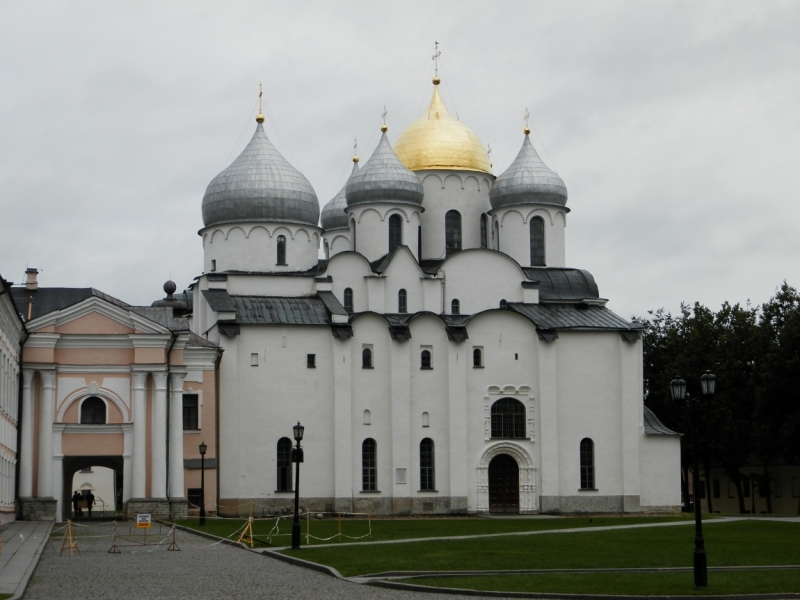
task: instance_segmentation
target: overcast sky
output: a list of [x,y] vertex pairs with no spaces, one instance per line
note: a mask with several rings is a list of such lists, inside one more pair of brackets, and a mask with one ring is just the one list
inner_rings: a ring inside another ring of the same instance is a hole
[[201,201],[207,183],[239,153],[254,131],[258,82],[264,83],[268,135],[280,150],[311,181],[323,206],[341,187],[350,171],[353,137],[365,159],[376,146],[382,106],[387,105],[392,143],[430,100],[433,42],[440,42],[444,102],[493,149],[494,174],[503,172],[522,144],[522,117],[527,106],[537,135],[533,140],[544,160],[558,171],[569,189],[566,264],[592,271],[608,306],[626,318],[661,306],[675,312],[681,302],[765,302],[783,280],[800,287],[800,2],[675,2],[351,2],[4,2],[0,3],[0,275],[20,283],[26,266],[38,267],[43,286],[95,287],[132,304],[147,304],[163,296],[162,283],[171,276],[182,290],[202,270]]

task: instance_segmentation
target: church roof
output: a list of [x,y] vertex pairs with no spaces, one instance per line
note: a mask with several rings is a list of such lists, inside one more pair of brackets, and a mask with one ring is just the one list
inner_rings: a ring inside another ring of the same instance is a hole
[[260,121],[252,138],[240,155],[224,170],[213,179],[208,186],[202,202],[202,214],[205,227],[215,224],[242,221],[272,221],[300,223],[317,227],[320,212],[318,199],[309,181],[280,154],[267,137]]
[[469,127],[450,114],[439,93],[439,81],[437,77],[434,81],[434,92],[429,106],[425,114],[410,124],[401,134],[395,144],[394,150],[398,158],[410,169],[414,171],[428,169],[468,170],[491,173],[491,166],[487,151],[478,137]]
[[655,413],[646,406],[643,405],[644,429],[646,434],[655,435],[682,435],[665,426],[655,414]]
[[527,132],[522,146],[517,156],[508,169],[497,178],[492,185],[490,192],[490,201],[494,209],[508,206],[528,204],[550,204],[565,206],[567,201],[567,189],[562,179],[542,161],[529,139]]
[[236,322],[240,324],[290,324],[313,325],[330,325],[330,319],[324,302],[318,298],[298,298],[254,296],[231,296],[236,308]]
[[533,304],[509,302],[507,308],[528,318],[541,330],[573,330],[577,331],[598,330],[632,330],[630,323],[607,308],[599,306],[568,304]]
[[404,165],[395,154],[388,140],[384,130],[377,147],[367,162],[358,170],[352,174],[346,185],[346,200],[348,206],[361,203],[387,201],[421,205],[423,198],[423,188],[420,179]]
[[353,167],[350,176],[345,184],[337,194],[326,204],[322,210],[320,219],[321,225],[324,230],[329,230],[349,227],[348,217],[344,210],[347,206],[346,195],[345,193],[347,184],[352,177],[358,170],[358,157],[353,158]]
[[598,287],[591,273],[585,270],[572,268],[521,267],[528,280],[539,283],[539,301],[556,301],[581,300],[591,298],[599,298],[599,292]]

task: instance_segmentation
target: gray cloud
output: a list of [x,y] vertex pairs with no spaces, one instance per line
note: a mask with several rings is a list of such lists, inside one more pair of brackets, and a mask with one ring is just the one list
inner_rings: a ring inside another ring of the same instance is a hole
[[556,167],[570,189],[567,263],[593,271],[610,307],[626,317],[664,305],[674,311],[682,300],[718,305],[722,300],[763,302],[783,279],[800,286],[800,213],[795,176],[800,149],[800,9],[794,2],[540,2],[268,3],[243,1],[224,5],[208,2],[0,3],[0,132],[0,274],[18,282],[26,265],[40,267],[43,285],[94,286],[131,303],[147,303],[161,295],[161,284],[170,275],[183,287],[202,269],[200,202],[206,185],[244,146],[252,135],[257,83],[264,82],[271,140],[313,183],[323,206],[345,183],[354,136],[364,157],[374,149],[383,104],[388,105],[392,139],[421,112],[430,97],[432,41],[442,43],[445,102],[492,147],[496,175],[509,165],[521,145],[522,113],[529,106],[538,137],[534,142],[547,162]]

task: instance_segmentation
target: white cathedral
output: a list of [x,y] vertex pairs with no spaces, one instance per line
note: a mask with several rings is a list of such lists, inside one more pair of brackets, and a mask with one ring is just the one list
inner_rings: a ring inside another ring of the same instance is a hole
[[431,103],[423,115],[403,130],[392,149],[385,128],[373,155],[360,166],[357,156],[345,187],[321,211],[312,185],[270,144],[259,112],[255,134],[238,158],[210,182],[202,202],[204,271],[191,288],[191,331],[223,349],[218,374],[218,495],[221,514],[289,507],[295,483],[290,457],[293,425],[299,421],[305,426],[300,486],[301,503],[312,510],[396,514],[518,512],[531,513],[678,511],[680,503],[680,439],[643,406],[642,344],[639,327],[609,311],[590,272],[565,266],[566,188],[563,180],[540,159],[525,130],[520,152],[507,171],[495,178],[484,146],[471,129],[447,112],[435,77]]

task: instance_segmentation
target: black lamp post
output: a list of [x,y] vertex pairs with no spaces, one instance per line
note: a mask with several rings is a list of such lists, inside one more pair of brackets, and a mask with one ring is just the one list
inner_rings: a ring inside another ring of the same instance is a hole
[[295,476],[295,493],[294,516],[292,531],[292,549],[300,550],[300,539],[301,535],[299,517],[299,465],[303,460],[303,450],[300,443],[303,438],[304,428],[299,421],[293,428],[294,438],[296,441],[296,447],[292,449],[291,456],[291,461],[295,463],[296,467]]
[[[697,400],[690,398],[686,391],[686,382],[679,377],[670,382],[671,393],[673,400],[680,401],[689,400],[691,407],[691,421],[693,456],[693,487],[695,518],[695,547],[693,560],[695,588],[707,588],[707,560],[702,529],[701,503],[697,501],[700,489],[698,453],[697,444],[697,421],[696,412]],[[716,377],[708,370],[700,379],[702,395],[707,399],[714,395]]]
[[205,500],[204,485],[204,458],[207,451],[207,446],[203,441],[199,446],[199,450],[201,457],[201,494],[200,501],[199,524],[201,526],[205,526],[206,522]]

